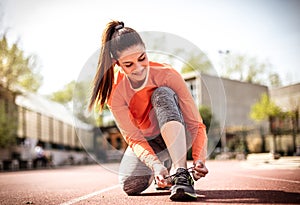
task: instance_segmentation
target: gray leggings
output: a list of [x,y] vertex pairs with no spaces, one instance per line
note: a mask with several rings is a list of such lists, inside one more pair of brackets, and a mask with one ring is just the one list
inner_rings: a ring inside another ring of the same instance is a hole
[[[130,147],[128,147],[125,152],[120,165],[119,174],[119,180],[121,185],[124,191],[129,195],[135,195],[140,193],[150,186],[153,180],[153,175],[152,170],[139,160]],[[151,100],[160,128],[167,122],[172,121],[176,121],[180,122],[184,124],[183,117],[178,105],[178,100],[176,95],[174,91],[167,87],[159,87],[153,92]],[[171,166],[171,159],[164,141],[161,135],[157,136],[153,136],[149,138],[148,142],[153,149],[156,154],[161,162],[170,170]]]

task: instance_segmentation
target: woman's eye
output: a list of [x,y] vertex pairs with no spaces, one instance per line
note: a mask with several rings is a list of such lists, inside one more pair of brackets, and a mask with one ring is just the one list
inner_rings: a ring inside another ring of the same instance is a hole
[[141,61],[144,61],[145,60],[145,56],[142,57],[137,60]]
[[124,64],[126,65],[124,66],[128,68],[132,66],[132,63],[128,64]]

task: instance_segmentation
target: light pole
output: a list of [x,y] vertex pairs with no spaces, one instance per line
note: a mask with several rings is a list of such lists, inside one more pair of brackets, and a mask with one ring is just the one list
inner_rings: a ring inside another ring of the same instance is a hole
[[[221,137],[221,146],[224,152],[227,152],[228,149],[227,148],[226,130],[226,126],[225,128],[225,130],[226,131],[222,132]],[[226,56],[230,54],[230,50],[220,50],[218,51],[219,55],[220,56]],[[224,57],[222,57],[221,63],[219,58],[219,60],[221,67],[221,73],[224,74],[223,72],[225,71],[225,66],[226,66],[224,61]]]

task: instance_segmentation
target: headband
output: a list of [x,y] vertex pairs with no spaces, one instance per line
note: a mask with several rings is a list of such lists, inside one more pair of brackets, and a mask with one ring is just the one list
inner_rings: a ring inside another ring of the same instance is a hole
[[124,28],[124,23],[123,22],[119,22],[119,25],[115,26],[115,30],[117,31],[123,28]]

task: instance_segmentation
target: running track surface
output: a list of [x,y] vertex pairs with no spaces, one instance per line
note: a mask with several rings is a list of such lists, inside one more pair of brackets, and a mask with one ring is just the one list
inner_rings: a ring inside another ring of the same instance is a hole
[[0,173],[0,204],[10,205],[13,204],[41,204],[45,205],[56,204],[60,205],[83,204],[135,204],[133,205],[145,204],[221,204],[300,204],[300,169],[292,167],[253,166],[243,161],[208,161],[209,174],[195,183],[195,188],[198,195],[198,200],[194,202],[173,202],[169,200],[169,191],[156,191],[153,184],[139,196],[128,196],[123,192],[118,184],[118,177],[116,173],[119,164],[110,164],[69,167],[54,169],[23,171],[11,172],[4,172]]

